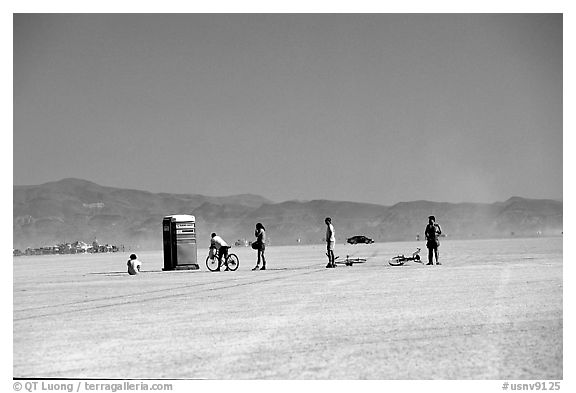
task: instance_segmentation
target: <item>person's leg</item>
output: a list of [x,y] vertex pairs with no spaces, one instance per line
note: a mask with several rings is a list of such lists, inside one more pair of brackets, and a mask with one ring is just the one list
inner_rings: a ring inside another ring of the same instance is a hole
[[228,256],[228,247],[221,247],[221,252],[223,261],[225,266],[227,270],[228,268],[227,260]]
[[260,251],[261,252],[262,266],[261,270],[265,270],[266,268],[265,250],[265,246],[263,245]]
[[330,258],[332,267],[335,267],[334,247],[334,242],[330,241],[329,245],[330,253]]
[[334,246],[334,242],[329,242],[331,241],[327,242],[327,254],[329,261],[328,266],[334,268],[332,267],[336,267],[335,265]]
[[433,253],[434,251],[432,247],[428,247],[428,265],[433,265]]
[[437,246],[434,250],[436,262],[437,266],[438,265],[442,264],[439,262],[439,250]]
[[256,266],[251,270],[258,270],[259,268],[261,257],[261,251],[258,247],[257,252],[257,262]]
[[222,263],[222,254],[221,250],[216,249],[218,250],[214,251],[217,253],[218,261],[218,268],[215,270],[219,271],[221,267]]

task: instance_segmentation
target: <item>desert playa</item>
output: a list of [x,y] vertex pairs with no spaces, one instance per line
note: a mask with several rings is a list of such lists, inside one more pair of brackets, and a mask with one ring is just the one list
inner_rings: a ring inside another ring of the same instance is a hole
[[388,266],[387,259],[399,253],[411,253],[421,242],[381,243],[358,246],[336,244],[336,255],[368,258],[365,264],[325,269],[326,259],[322,245],[271,247],[267,250],[268,271],[252,272],[256,253],[249,248],[235,247],[231,250],[241,258],[238,272],[208,273],[204,261],[207,250],[199,249],[200,271],[162,272],[162,251],[137,253],[144,265],[142,274],[130,277],[125,271],[127,254],[14,257],[14,282],[13,289],[14,377],[65,378],[318,379],[521,379],[548,380],[563,379],[562,238],[530,239],[443,241],[441,248],[442,266],[425,266],[411,262],[401,267]]

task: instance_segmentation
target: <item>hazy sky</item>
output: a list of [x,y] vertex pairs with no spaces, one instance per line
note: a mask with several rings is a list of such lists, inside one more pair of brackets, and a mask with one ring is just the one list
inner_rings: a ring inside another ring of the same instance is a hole
[[13,176],[15,185],[43,183],[69,177],[83,178],[103,185],[159,192],[219,195],[255,193],[276,201],[322,199],[360,201],[390,205],[400,201],[493,202],[515,196],[562,199],[562,15],[464,14],[302,14],[254,15],[248,14],[14,15],[14,82]]

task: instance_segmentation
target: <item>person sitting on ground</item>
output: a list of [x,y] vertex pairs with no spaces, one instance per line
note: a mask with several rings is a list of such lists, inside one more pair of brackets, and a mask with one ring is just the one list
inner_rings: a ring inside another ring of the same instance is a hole
[[136,275],[140,273],[141,265],[141,263],[137,258],[136,254],[131,254],[129,259],[127,263],[129,276],[130,275]]
[[226,260],[228,256],[228,250],[230,247],[223,239],[223,238],[219,236],[215,233],[211,233],[211,242],[210,249],[214,249],[218,258],[218,268],[215,270],[219,272],[222,265],[222,260],[224,257],[224,262],[226,269],[224,270],[229,270]]

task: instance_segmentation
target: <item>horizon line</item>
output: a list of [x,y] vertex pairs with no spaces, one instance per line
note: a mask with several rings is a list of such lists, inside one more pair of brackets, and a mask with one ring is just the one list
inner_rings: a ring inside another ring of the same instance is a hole
[[322,202],[352,203],[359,204],[380,206],[387,207],[392,207],[402,203],[413,203],[417,202],[428,203],[451,204],[455,205],[464,204],[483,204],[488,205],[498,203],[503,203],[515,198],[530,200],[551,201],[559,202],[563,203],[563,197],[557,198],[537,198],[513,195],[504,200],[498,200],[490,202],[473,202],[465,201],[455,202],[439,201],[422,199],[398,201],[388,205],[372,202],[366,202],[347,200],[328,199],[324,198],[302,199],[297,198],[280,201],[276,201],[268,197],[259,194],[251,193],[246,193],[223,195],[215,195],[191,193],[173,192],[155,192],[147,190],[134,188],[125,188],[114,186],[103,185],[94,181],[76,177],[66,177],[59,180],[49,181],[38,184],[13,184],[13,187],[37,187],[52,183],[57,183],[71,180],[89,183],[102,187],[120,189],[128,191],[132,191],[145,192],[158,195],[162,194],[177,195],[183,195],[198,196],[212,198],[226,198],[248,196],[260,198],[269,201],[270,203],[264,202],[263,204],[278,204],[294,202],[299,203]]

